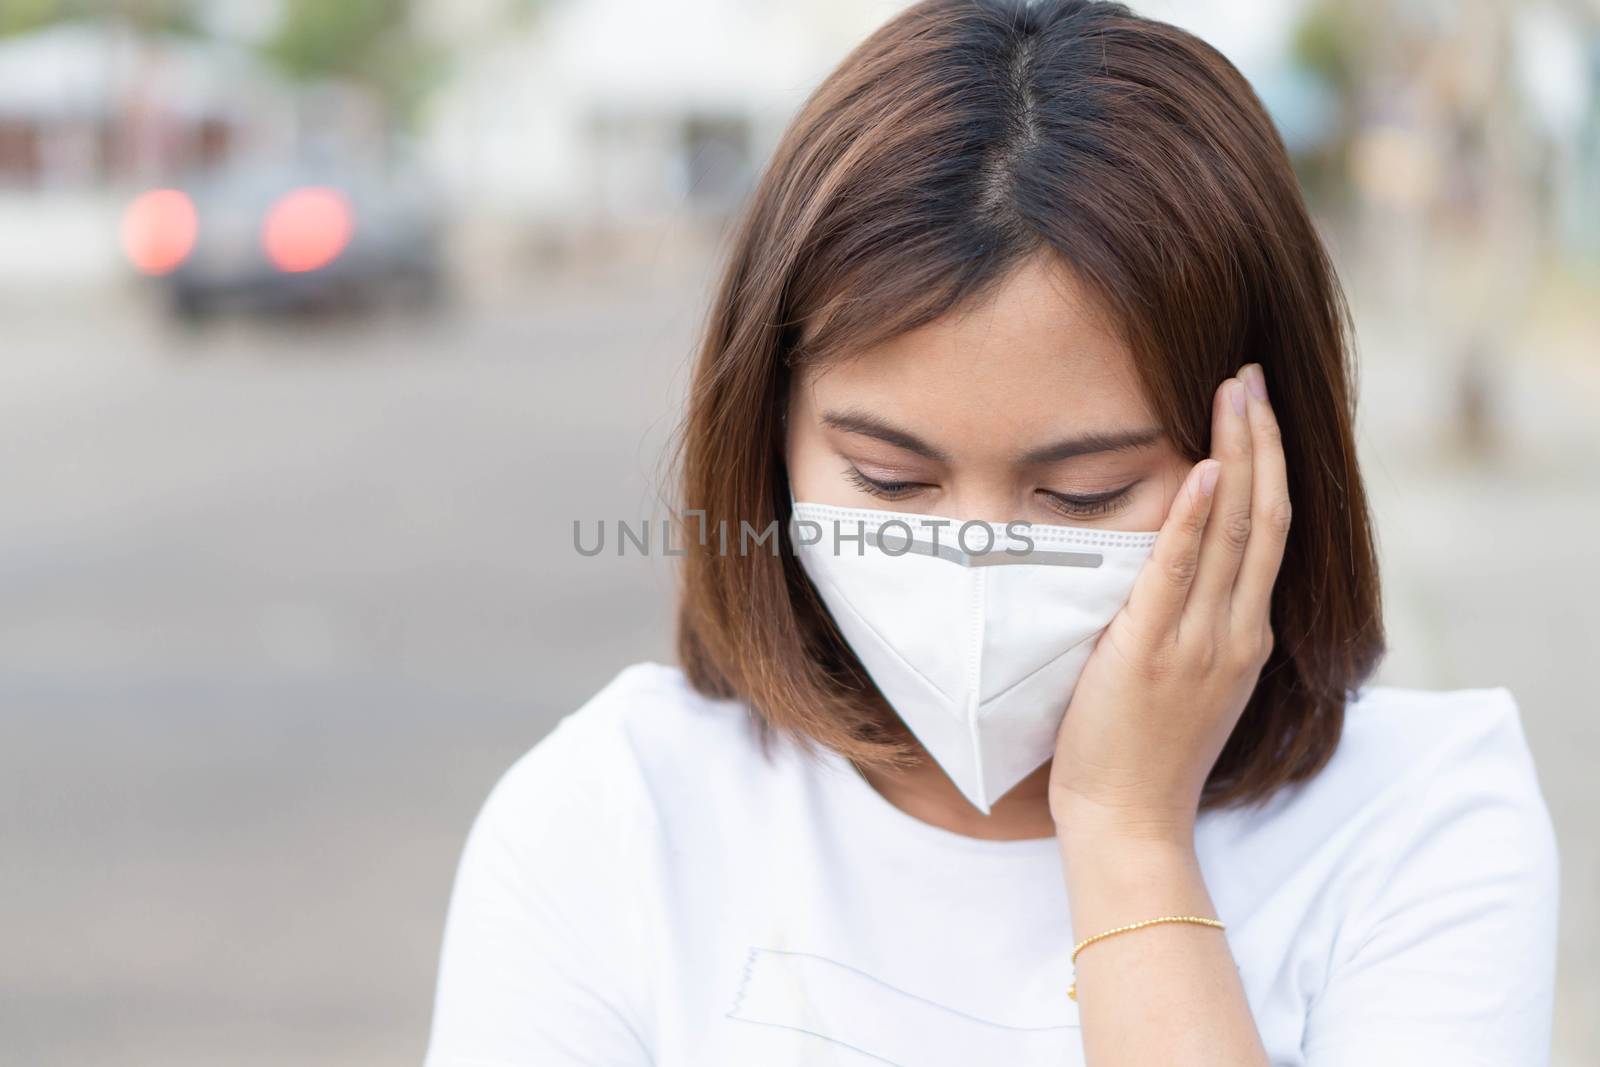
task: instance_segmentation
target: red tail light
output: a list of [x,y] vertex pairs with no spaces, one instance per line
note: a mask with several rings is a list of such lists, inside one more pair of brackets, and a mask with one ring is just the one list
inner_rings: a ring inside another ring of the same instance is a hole
[[267,257],[279,270],[292,273],[316,270],[334,261],[349,244],[354,228],[353,211],[346,196],[336,189],[324,187],[301,187],[286,193],[273,204],[264,218],[261,235],[262,245]]
[[151,189],[135,198],[125,211],[121,227],[121,241],[124,252],[135,269],[147,275],[164,275],[176,269],[192,253],[198,234],[198,216],[191,199],[179,189]]

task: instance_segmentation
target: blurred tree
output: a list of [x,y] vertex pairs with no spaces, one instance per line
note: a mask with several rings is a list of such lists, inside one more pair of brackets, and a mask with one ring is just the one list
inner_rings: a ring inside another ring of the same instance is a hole
[[59,18],[58,12],[62,5],[61,0],[9,0],[0,6],[0,36],[31,31]]
[[53,23],[67,20],[112,17],[121,18],[146,31],[194,32],[197,25],[194,0],[3,0],[0,4],[0,36],[29,32]]
[[421,98],[439,73],[442,57],[416,33],[411,0],[286,0],[280,25],[265,45],[266,55],[291,75],[309,81],[328,79],[353,81],[375,92],[393,119],[405,120],[412,117]]
[[1314,0],[1305,8],[1293,32],[1290,44],[1290,56],[1295,64],[1325,85],[1336,105],[1332,133],[1322,144],[1295,156],[1296,169],[1308,193],[1322,210],[1343,217],[1351,208],[1348,175],[1350,149],[1360,124],[1362,82],[1373,61],[1373,30],[1360,5],[1329,0]]
[[1347,94],[1354,91],[1362,71],[1361,55],[1367,34],[1356,11],[1348,5],[1319,0],[1308,7],[1294,31],[1290,48],[1297,62],[1324,78],[1334,89]]

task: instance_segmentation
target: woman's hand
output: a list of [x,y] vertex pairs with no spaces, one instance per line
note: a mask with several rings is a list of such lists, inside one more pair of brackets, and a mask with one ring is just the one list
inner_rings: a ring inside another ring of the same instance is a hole
[[[1251,694],[1273,644],[1268,609],[1290,522],[1285,466],[1278,431],[1254,363],[1221,385],[1214,399],[1212,457],[1196,465],[1181,487],[1129,599],[1101,636],[1078,682],[1062,724],[1050,778],[1050,801],[1062,852],[1075,938],[1160,915],[1215,915],[1195,851],[1194,822],[1203,784]],[[1155,1063],[1265,1067],[1268,1061],[1226,940],[1215,929],[1165,923],[1094,944],[1075,967],[1086,1062],[1101,1067]]]
[[1221,385],[1214,397],[1212,457],[1194,465],[1178,493],[1127,603],[1103,632],[1080,677],[1060,729],[1050,779],[1051,812],[1064,833],[1085,832],[1190,846],[1202,786],[1253,690],[1274,642],[1269,619],[1271,593],[1282,558],[1290,520],[1284,454],[1258,364],[1249,364]]

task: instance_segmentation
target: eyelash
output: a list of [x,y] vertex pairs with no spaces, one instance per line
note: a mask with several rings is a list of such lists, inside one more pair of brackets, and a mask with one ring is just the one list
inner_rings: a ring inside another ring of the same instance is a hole
[[902,499],[921,486],[917,483],[905,482],[881,482],[867,477],[858,469],[852,465],[846,469],[846,476],[857,488],[875,497],[888,500],[897,500]]
[[[1089,497],[1075,497],[1046,490],[1038,490],[1047,499],[1047,506],[1068,517],[1081,519],[1100,517],[1119,510],[1132,486],[1129,485],[1113,491]],[[882,482],[868,477],[852,465],[846,469],[846,477],[860,490],[872,496],[891,501],[904,499],[925,486],[920,483],[906,482]]]
[[1074,498],[1046,490],[1039,491],[1045,496],[1050,507],[1068,517],[1081,519],[1102,517],[1118,511],[1124,503],[1131,486],[1127,486],[1112,492],[1091,497]]

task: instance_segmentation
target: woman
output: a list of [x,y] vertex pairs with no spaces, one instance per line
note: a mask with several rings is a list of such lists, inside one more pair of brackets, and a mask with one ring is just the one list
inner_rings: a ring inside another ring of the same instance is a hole
[[1433,692],[1368,684],[1384,650],[1374,549],[1355,454],[1343,301],[1271,123],[1238,71],[1207,45],[1171,27],[1089,0],[930,0],[902,13],[847,57],[794,119],[739,228],[695,369],[684,443],[681,666],[633,665],[517,763],[492,792],[465,847],[447,923],[429,1067],[555,1064],[1241,1065],[1534,1064],[1548,1057],[1557,873],[1553,836],[1510,693],[1504,688]]

